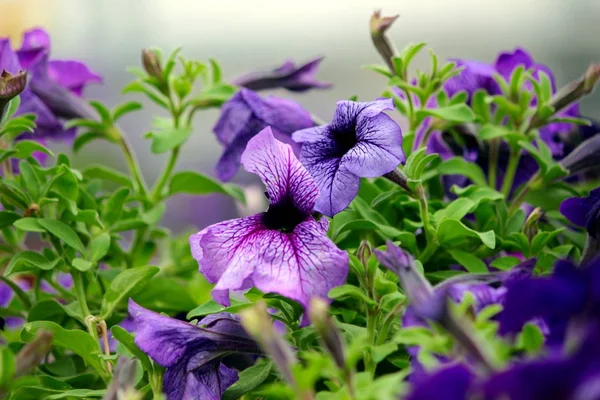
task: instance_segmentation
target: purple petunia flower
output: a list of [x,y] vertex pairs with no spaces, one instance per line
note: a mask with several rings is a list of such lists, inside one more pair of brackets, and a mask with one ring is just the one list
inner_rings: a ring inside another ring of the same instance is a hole
[[227,313],[221,313],[208,316],[195,325],[168,317],[143,308],[130,299],[129,304],[129,313],[133,317],[136,327],[135,344],[156,362],[167,369],[163,377],[163,388],[168,400],[200,399],[213,400],[221,399],[223,392],[237,380],[237,372],[221,363],[221,359],[228,354],[261,354],[260,348],[246,333],[242,327],[237,316]]
[[291,135],[294,131],[310,127],[314,125],[309,112],[293,101],[272,96],[264,98],[250,90],[242,88],[228,101],[222,107],[220,117],[213,129],[219,142],[224,146],[224,151],[216,167],[217,176],[222,181],[229,181],[239,170],[241,157],[249,140],[269,125],[278,140],[296,146],[291,139]]
[[330,88],[333,84],[319,81],[315,77],[319,65],[323,59],[323,56],[312,60],[298,67],[293,61],[289,60],[279,67],[273,70],[267,71],[259,71],[242,76],[233,80],[233,84],[247,88],[251,90],[258,91],[267,89],[282,88],[295,92],[301,92],[313,89],[323,89]]
[[412,389],[406,399],[409,400],[466,400],[468,392],[476,377],[472,371],[464,365],[460,364],[444,366],[433,373],[424,376],[418,382],[414,382]]
[[572,223],[578,226],[585,227],[589,235],[594,238],[600,239],[600,187],[591,191],[588,197],[581,198],[577,197],[570,198],[563,201],[560,206],[560,212]]
[[292,137],[296,142],[303,143],[300,155],[300,160],[316,181],[320,192],[314,209],[330,217],[346,208],[357,194],[361,177],[370,178],[381,176],[392,171],[406,160],[402,147],[402,133],[398,124],[382,111],[394,108],[392,99],[367,102],[339,101],[331,124],[302,130],[294,133]]
[[306,307],[311,296],[326,297],[330,289],[344,283],[347,275],[349,259],[347,253],[337,248],[327,236],[328,223],[326,219],[315,220],[312,216],[318,192],[317,186],[308,172],[296,158],[290,146],[275,140],[271,128],[266,128],[249,141],[241,160],[247,171],[258,174],[266,186],[270,205],[266,212],[253,216],[222,222],[211,226],[189,237],[192,254],[199,264],[200,270],[211,283],[216,283],[212,293],[216,301],[224,305],[229,305],[229,290],[243,290],[255,286],[263,292],[274,292],[297,301]]
[[83,118],[94,118],[88,105],[80,98],[83,88],[88,84],[102,81],[101,77],[88,69],[83,63],[76,61],[65,61],[49,60],[50,42],[48,34],[43,29],[34,29],[25,33],[22,46],[19,50],[15,51],[11,48],[9,39],[0,39],[0,70],[4,69],[13,74],[21,70],[27,70],[30,77],[29,85],[21,95],[21,104],[17,114],[32,113],[36,115],[36,131],[31,135],[24,135],[20,138],[31,137],[41,141],[45,138],[60,139],[70,139],[74,136],[75,130],[65,130],[60,119]]

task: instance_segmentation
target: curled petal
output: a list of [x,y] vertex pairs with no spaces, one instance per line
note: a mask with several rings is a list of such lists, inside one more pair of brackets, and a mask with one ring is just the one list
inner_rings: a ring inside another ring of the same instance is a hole
[[85,86],[90,83],[100,83],[103,81],[102,77],[89,69],[84,63],[76,61],[53,60],[48,63],[48,71],[50,78],[57,82],[60,85],[65,87],[72,92],[80,97]]

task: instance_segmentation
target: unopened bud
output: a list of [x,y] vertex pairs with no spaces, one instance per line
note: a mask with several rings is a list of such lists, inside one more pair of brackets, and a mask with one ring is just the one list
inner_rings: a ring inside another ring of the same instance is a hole
[[388,179],[399,186],[410,194],[414,194],[411,188],[409,187],[407,179],[400,171],[396,169],[384,175],[384,177]]
[[342,370],[346,369],[343,342],[340,333],[335,325],[333,320],[329,314],[329,305],[323,300],[317,297],[313,297],[310,302],[309,310],[308,310],[311,321],[316,330],[320,334],[322,345],[330,354],[338,367]]
[[51,332],[43,331],[38,334],[34,340],[23,347],[17,355],[15,365],[15,377],[18,377],[26,375],[34,370],[44,359],[51,349],[53,336]]
[[600,154],[600,135],[595,135],[584,141],[559,162],[559,164],[569,171],[569,176],[592,172],[598,172],[600,169],[598,162],[598,157]]
[[293,386],[298,387],[292,373],[292,366],[298,362],[292,349],[289,345],[275,330],[271,319],[268,313],[265,302],[260,302],[240,312],[241,324],[249,335],[260,345],[262,349],[273,361],[286,381]]
[[356,255],[359,260],[363,265],[366,269],[368,262],[371,257],[372,253],[372,249],[370,244],[367,240],[363,240],[360,244]]
[[0,119],[1,119],[8,103],[25,89],[27,81],[27,74],[25,71],[21,71],[14,75],[3,69],[0,74]]
[[532,211],[526,220],[523,226],[523,232],[530,242],[536,236],[539,231],[538,222],[543,215],[543,211],[538,207]]
[[34,203],[33,203],[25,210],[24,215],[24,217],[30,217],[31,215],[35,215],[39,213],[40,209],[40,207],[38,204]]
[[144,49],[142,51],[142,63],[146,72],[151,76],[160,80],[162,80],[162,75],[163,71],[157,54],[154,50]]
[[387,37],[385,33],[396,19],[398,18],[398,15],[387,17],[382,17],[380,9],[373,13],[370,22],[370,31],[372,40],[375,47],[389,68],[392,75],[395,71],[392,59],[395,56],[396,52],[393,45]]
[[114,374],[112,382],[108,388],[104,397],[103,400],[142,400],[142,395],[134,389],[136,381],[135,381],[137,370],[137,365],[135,361],[131,359],[123,357],[120,357]]

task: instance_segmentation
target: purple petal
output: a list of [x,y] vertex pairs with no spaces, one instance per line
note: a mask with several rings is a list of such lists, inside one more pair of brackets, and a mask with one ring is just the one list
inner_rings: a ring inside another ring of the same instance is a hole
[[148,354],[151,358],[164,367],[173,367],[186,353],[190,344],[201,339],[206,333],[200,329],[186,322],[180,321],[154,312],[137,305],[133,300],[129,300],[129,313],[135,322],[136,328],[135,342],[141,350]]
[[50,49],[50,39],[48,34],[42,28],[36,28],[24,33],[22,46],[17,52],[21,64],[23,68],[28,69],[33,65],[39,61],[43,54],[49,53]]
[[366,118],[360,115],[357,122],[357,129],[358,143],[343,156],[341,164],[351,172],[360,177],[378,177],[394,170],[402,163],[406,161],[402,146],[402,134],[399,125],[385,114],[379,114],[373,117]]
[[315,210],[329,216],[332,216],[344,210],[352,201],[358,193],[360,178],[348,170],[345,165],[341,163],[341,157],[336,157],[337,145],[333,141],[326,139],[318,142],[304,143],[301,151],[300,160],[310,173],[315,181],[319,190],[319,195],[315,204]]
[[103,81],[101,76],[91,71],[84,63],[77,61],[73,61],[53,60],[48,63],[48,73],[50,77],[60,85],[65,87],[80,97],[84,87],[90,83],[100,83]]
[[475,375],[465,365],[460,364],[452,366],[445,367],[436,371],[432,374],[421,379],[413,387],[411,392],[406,400],[464,400],[468,398],[467,395],[471,386],[475,380]]
[[450,97],[461,91],[465,91],[468,95],[470,99],[477,89],[482,89],[491,94],[496,94],[500,92],[493,78],[493,74],[496,72],[493,66],[487,63],[471,60],[452,59],[457,65],[464,68],[459,75],[454,76],[445,83],[444,88]]
[[308,215],[312,213],[316,199],[319,193],[316,184],[308,172],[298,160],[290,146],[275,140],[270,127],[267,127],[250,140],[242,157],[241,161],[247,171],[257,174],[266,186],[271,205],[290,199],[294,207]]
[[572,224],[587,228],[592,219],[596,219],[599,217],[596,214],[600,205],[600,188],[596,188],[590,192],[589,196],[584,198],[576,197],[570,198],[563,201],[560,206],[560,211]]
[[0,39],[0,71],[5,70],[11,74],[15,74],[23,69],[20,64],[17,55],[13,50],[10,43],[10,39]]
[[[333,120],[331,124],[333,129],[340,128],[339,130],[346,129],[348,124],[352,121],[357,121],[358,118],[371,118],[376,116],[386,110],[394,110],[394,104],[392,99],[382,99],[370,102],[338,101],[336,107]],[[357,126],[356,127],[357,135],[359,131]]]
[[514,52],[510,53],[508,52],[504,52],[499,55],[495,63],[495,67],[498,73],[506,79],[510,79],[512,73],[519,65],[523,65],[526,70],[534,66],[534,61],[530,54],[525,50],[521,48],[517,48]]
[[7,307],[11,301],[13,297],[13,291],[9,285],[4,282],[0,282],[0,307]]
[[313,127],[300,130],[296,131],[292,134],[292,139],[296,142],[300,143],[311,142],[311,143],[320,141],[329,134],[329,125],[323,125],[321,126]]
[[166,370],[163,379],[163,388],[168,400],[189,400],[193,399],[220,400],[224,391],[238,379],[237,372],[223,365],[217,360],[208,363],[199,368],[195,368],[191,359],[189,363],[181,363],[174,367]]
[[216,300],[228,305],[227,291],[247,288],[250,282],[261,291],[277,293],[297,301],[306,306],[310,297],[314,295],[325,297],[330,289],[343,283],[347,275],[348,257],[346,253],[340,250],[328,239],[322,226],[310,217],[288,233],[267,229],[263,224],[261,215],[229,221],[214,225],[190,238],[192,250],[201,270],[210,282],[216,282],[213,294]]

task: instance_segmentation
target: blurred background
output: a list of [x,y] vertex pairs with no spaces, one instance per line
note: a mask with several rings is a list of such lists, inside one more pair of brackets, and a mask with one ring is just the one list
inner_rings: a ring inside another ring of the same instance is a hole
[[[20,45],[22,31],[37,26],[45,28],[52,37],[52,59],[80,59],[105,78],[104,84],[87,88],[86,97],[100,100],[110,106],[126,100],[142,100],[140,94],[121,95],[121,88],[133,79],[126,71],[127,66],[140,66],[140,51],[146,47],[160,47],[167,53],[181,45],[186,58],[205,60],[212,56],[219,61],[228,79],[252,70],[274,68],[290,58],[300,63],[320,54],[326,56],[318,75],[321,80],[334,83],[334,88],[295,95],[279,90],[273,94],[292,98],[326,121],[330,120],[336,101],[356,95],[363,101],[372,100],[380,94],[386,82],[379,75],[361,68],[365,64],[382,63],[371,44],[368,29],[369,18],[375,9],[382,9],[384,15],[401,14],[389,33],[399,49],[408,43],[425,41],[442,59],[453,57],[493,62],[498,52],[521,46],[531,52],[535,60],[551,67],[560,86],[581,75],[591,61],[600,61],[600,0],[594,0],[306,0],[295,2],[274,0],[0,0],[0,37],[10,36],[14,46]],[[170,200],[165,224],[176,230],[193,227],[197,229],[236,215],[235,205],[228,199],[218,195],[194,198],[182,196]],[[222,150],[211,132],[218,115],[217,110],[197,114],[194,134],[183,150],[177,169],[199,170],[214,176],[213,168]],[[150,143],[141,136],[150,129],[152,115],[161,111],[148,103],[144,111],[130,114],[121,125],[133,144],[147,181],[154,182],[167,156],[150,153]],[[101,162],[125,170],[118,147],[101,142],[95,142],[75,157],[75,166]],[[586,99],[581,108],[583,115],[600,118],[600,92]],[[248,174],[240,173],[235,181],[247,184],[256,182]],[[425,51],[414,65],[422,69],[429,68]]]

